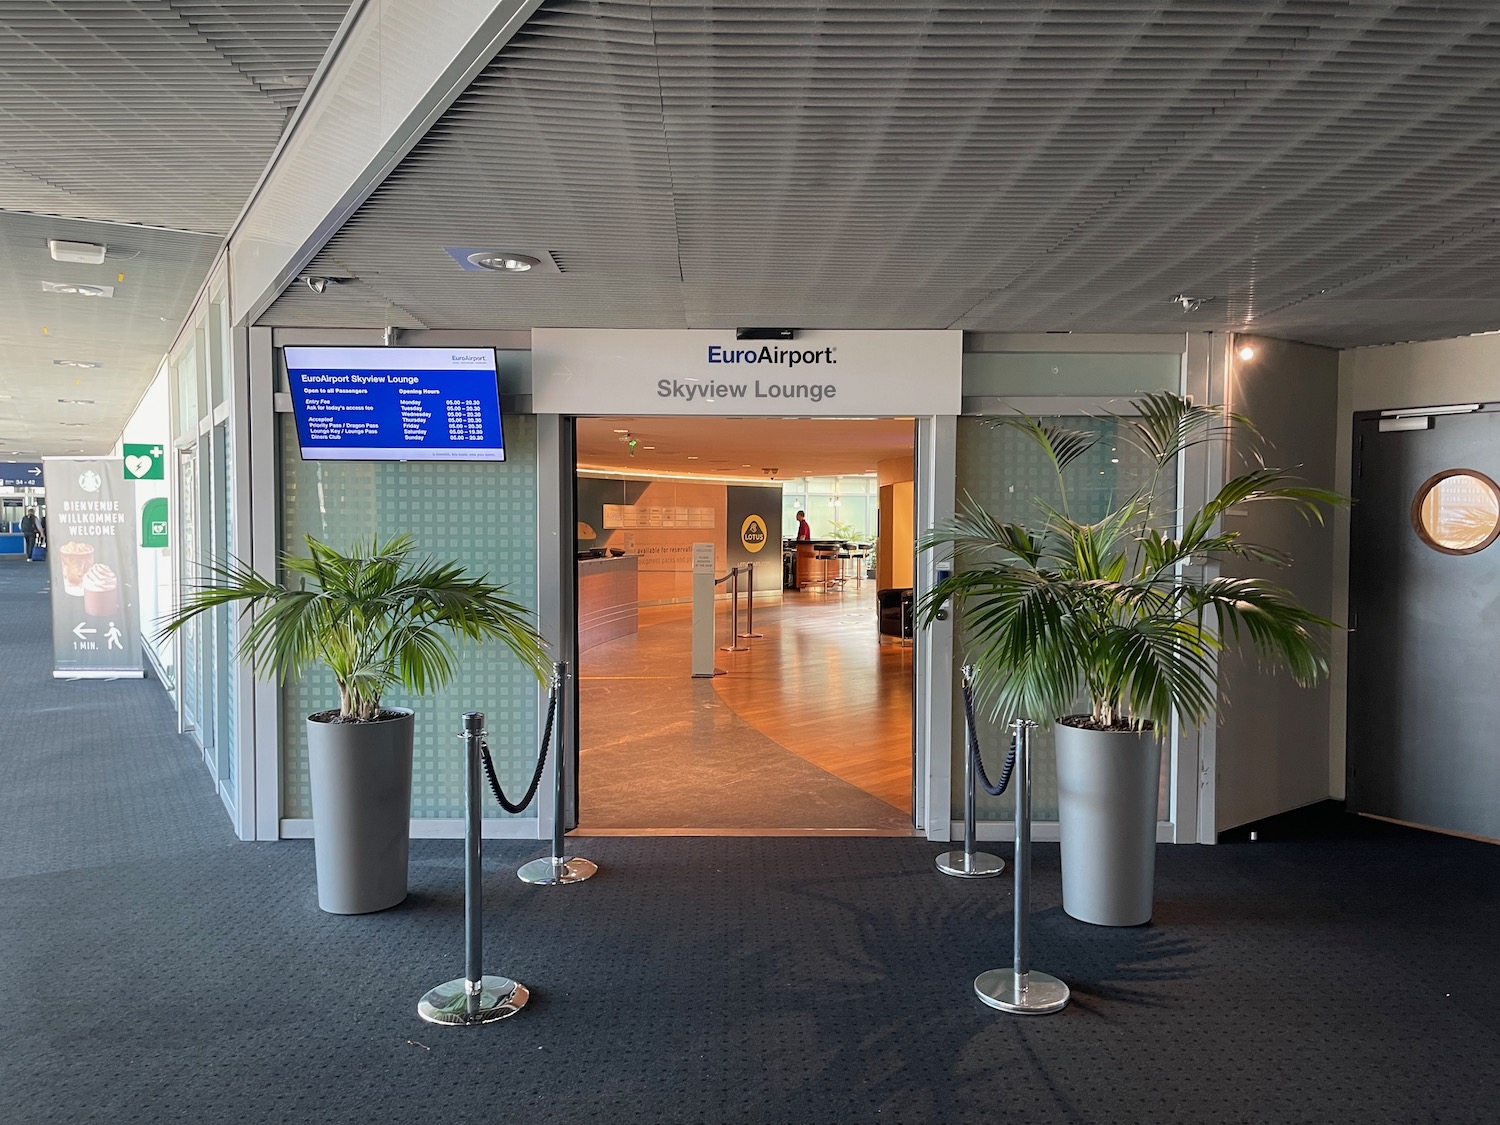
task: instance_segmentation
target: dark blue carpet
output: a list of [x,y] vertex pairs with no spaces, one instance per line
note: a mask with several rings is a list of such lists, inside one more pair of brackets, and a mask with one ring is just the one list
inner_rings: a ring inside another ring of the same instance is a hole
[[10,1125],[50,1122],[911,1122],[1496,1122],[1500,1102],[1500,848],[1333,817],[1266,832],[1263,843],[1161,849],[1157,916],[1150,926],[1122,931],[1087,927],[1060,914],[1056,848],[1037,847],[1035,964],[1070,981],[1075,1001],[1062,1015],[1021,1020],[988,1010],[971,997],[972,977],[1009,960],[1009,879],[963,883],[934,873],[935,844],[895,839],[588,839],[575,848],[603,865],[594,881],[558,890],[525,887],[511,873],[536,845],[487,846],[487,969],[523,979],[535,998],[520,1016],[484,1029],[433,1028],[414,1015],[422,991],[462,972],[461,854],[456,841],[414,845],[412,898],[383,915],[341,919],[316,910],[310,845],[236,843],[194,747],[170,732],[172,714],[157,683],[58,684],[49,680],[40,575],[0,567],[0,597],[11,628],[0,641],[0,671],[19,704],[4,735],[0,828],[0,1120]]

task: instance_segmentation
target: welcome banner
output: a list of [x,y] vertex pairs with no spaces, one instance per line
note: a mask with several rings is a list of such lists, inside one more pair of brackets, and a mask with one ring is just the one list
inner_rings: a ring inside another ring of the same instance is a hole
[[126,484],[123,461],[108,458],[46,458],[46,472],[49,562],[52,594],[55,678],[139,677],[144,674],[136,591],[136,566],[134,486]]

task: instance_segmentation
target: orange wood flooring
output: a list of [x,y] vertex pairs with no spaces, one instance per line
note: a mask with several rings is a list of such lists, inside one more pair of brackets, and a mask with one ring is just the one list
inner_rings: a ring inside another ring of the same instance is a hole
[[719,653],[719,664],[730,673],[713,681],[718,694],[743,720],[790,751],[905,812],[911,812],[912,756],[911,742],[912,648],[878,640],[875,623],[874,584],[866,581],[863,589],[831,592],[785,591],[781,607],[757,606],[756,628],[765,638],[739,642],[750,646],[749,653]]
[[[686,822],[661,786],[702,784],[702,776],[680,782],[664,755],[686,714],[701,713],[703,689],[720,701],[729,724],[694,730],[697,738],[725,739],[725,751],[744,739],[733,732],[736,723],[817,768],[799,784],[817,784],[816,778],[829,775],[825,807],[841,807],[839,781],[882,803],[859,812],[859,801],[850,802],[846,824],[837,818],[819,830],[893,830],[910,819],[912,774],[911,725],[913,660],[911,647],[878,639],[873,581],[833,591],[785,591],[780,599],[756,604],[755,629],[764,636],[740,641],[748,652],[716,652],[716,664],[728,673],[709,682],[688,677],[690,605],[641,606],[639,636],[589,650],[581,660],[583,744],[581,830],[630,831],[714,824],[711,812]],[[627,793],[636,802],[650,789],[654,807],[678,811],[654,818],[647,811],[612,822],[608,814]],[[662,734],[644,743],[630,732],[641,725],[640,704],[649,698]],[[731,628],[727,603],[719,604],[717,642],[727,644]],[[598,755],[631,754],[630,768],[610,772]],[[740,789],[735,771],[749,763],[728,756],[723,786]],[[769,809],[748,819],[769,830],[782,821]],[[605,694],[628,681],[640,686],[629,698]],[[778,802],[775,791],[745,794],[747,800]],[[711,753],[693,755],[693,763],[719,760]],[[874,807],[888,808],[888,815],[870,816]],[[724,825],[741,822],[730,815]]]

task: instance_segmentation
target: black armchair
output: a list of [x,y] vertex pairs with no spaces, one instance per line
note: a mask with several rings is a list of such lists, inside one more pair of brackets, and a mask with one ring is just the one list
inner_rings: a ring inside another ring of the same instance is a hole
[[914,592],[912,588],[885,588],[877,591],[876,598],[879,636],[896,637],[904,643],[912,637],[913,627],[913,602]]

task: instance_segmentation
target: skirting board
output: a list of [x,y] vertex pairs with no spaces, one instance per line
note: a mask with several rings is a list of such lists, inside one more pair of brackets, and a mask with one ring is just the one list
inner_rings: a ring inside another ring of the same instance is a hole
[[126,679],[145,678],[145,670],[53,670],[53,678],[62,679]]
[[[548,839],[549,835],[540,833],[537,818],[519,817],[508,819],[487,819],[483,821],[482,838],[487,839]],[[410,822],[410,834],[412,839],[463,839],[466,829],[466,822],[460,818],[414,819]],[[313,821],[309,818],[282,819],[279,823],[279,835],[281,839],[313,839]]]
[[[1015,837],[1015,822],[980,821],[976,826],[976,840],[995,842],[1013,842]],[[1044,821],[1032,823],[1031,839],[1036,842],[1056,842],[1060,839],[1058,822]],[[1173,843],[1175,836],[1174,825],[1170,822],[1159,822],[1157,826],[1157,843]],[[964,829],[962,820],[951,821],[950,841],[963,841]]]

